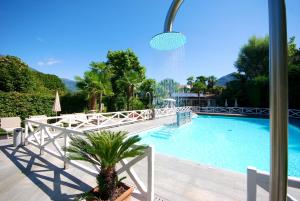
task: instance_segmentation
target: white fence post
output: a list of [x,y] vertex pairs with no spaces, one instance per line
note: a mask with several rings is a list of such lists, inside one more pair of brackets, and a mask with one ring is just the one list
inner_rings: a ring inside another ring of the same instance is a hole
[[28,123],[29,122],[25,121],[25,134],[23,144],[24,146],[28,144],[27,138],[28,136],[28,129],[29,131]]
[[40,155],[43,155],[44,153],[44,149],[43,151],[44,147],[44,135],[45,129],[44,131],[45,127],[43,126],[41,126],[40,137]]
[[147,188],[147,201],[154,201],[154,147],[150,146],[148,148],[148,162],[147,160],[148,166],[148,176],[147,183],[148,181]]
[[248,167],[247,170],[247,201],[256,201],[256,190],[257,192],[256,183],[256,178],[257,172],[256,168],[252,167]]
[[[64,150],[64,159],[63,157],[64,165],[64,169],[67,169],[69,165],[67,156],[67,152],[68,151]],[[66,130],[64,133],[64,146],[65,148],[69,146],[68,134]]]

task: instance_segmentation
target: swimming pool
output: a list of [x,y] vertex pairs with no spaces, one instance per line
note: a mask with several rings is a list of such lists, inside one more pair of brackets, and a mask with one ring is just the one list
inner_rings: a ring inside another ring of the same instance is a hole
[[[247,166],[254,166],[259,169],[269,171],[270,151],[269,120],[260,118],[231,117],[225,116],[215,116],[199,115],[190,123],[180,127],[172,126],[167,126],[141,133],[142,143],[154,145],[157,152],[196,162],[230,170],[246,173]],[[300,177],[300,130],[297,126],[289,124],[289,175]]]

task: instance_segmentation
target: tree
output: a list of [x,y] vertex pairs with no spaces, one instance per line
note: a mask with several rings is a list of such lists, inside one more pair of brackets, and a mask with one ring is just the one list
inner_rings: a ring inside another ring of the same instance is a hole
[[134,90],[134,87],[142,83],[145,78],[145,67],[142,66],[139,61],[138,58],[132,50],[129,49],[124,51],[109,51],[107,55],[107,65],[109,65],[112,73],[113,73],[112,82],[112,86],[114,94],[110,100],[111,104],[110,105],[110,110],[121,110],[126,107],[128,108],[130,104],[130,98]]
[[207,78],[206,77],[201,75],[201,76],[196,77],[196,81],[194,82],[200,82],[206,85]]
[[211,76],[207,77],[207,88],[209,89],[213,89],[216,83],[217,79],[215,76]]
[[[236,80],[227,83],[226,89],[223,92],[221,98],[239,98],[239,105],[243,106],[264,107],[269,107],[269,81],[268,77],[269,73],[268,71],[269,65],[269,49],[268,36],[263,38],[251,37],[246,45],[241,48],[238,58],[235,64],[238,72],[235,74]],[[295,37],[291,37],[288,43],[288,59],[289,93],[289,108],[300,108],[300,97],[299,93],[300,89],[300,50],[296,48]]]
[[76,160],[85,161],[92,164],[100,167],[100,170],[97,175],[96,178],[99,189],[98,196],[92,194],[94,201],[94,196],[96,196],[96,199],[107,200],[112,200],[113,195],[114,195],[118,185],[122,179],[119,179],[116,170],[116,165],[123,159],[130,158],[142,155],[146,147],[142,145],[136,145],[141,139],[138,135],[129,137],[127,137],[127,132],[121,131],[117,132],[107,131],[101,131],[99,132],[91,133],[87,134],[85,138],[77,136],[71,136],[70,147],[66,147],[63,149],[69,153],[68,158],[71,160]]
[[75,79],[77,82],[77,86],[83,93],[87,94],[87,96],[89,100],[89,109],[92,110],[96,110],[97,98],[98,86],[99,82],[99,78],[96,72],[92,71],[86,71],[84,74],[83,78],[76,76]]
[[187,86],[188,84],[191,88],[193,86],[194,80],[194,76],[191,76],[187,78]]
[[202,82],[198,81],[196,81],[193,86],[192,91],[196,93],[198,93],[205,92],[205,91],[207,88],[206,84]]
[[248,40],[248,43],[243,46],[240,51],[238,57],[237,61],[235,62],[235,66],[240,74],[244,74],[245,75],[247,79],[252,79],[256,77],[257,76],[264,75],[268,76],[269,58],[269,37],[267,36],[262,38],[258,38],[254,36]]
[[168,78],[163,80],[158,84],[163,88],[166,93],[167,93],[168,97],[171,97],[173,93],[178,92],[179,90],[179,83],[172,79]]
[[90,99],[90,109],[92,110],[96,110],[97,98],[98,95],[99,99],[99,110],[101,110],[102,99],[103,95],[109,95],[107,96],[113,95],[112,87],[111,85],[111,81],[112,73],[111,73],[109,68],[105,63],[101,62],[93,62],[89,65],[91,66],[91,70],[84,73],[84,78],[78,77],[78,76],[74,78],[77,80],[77,87],[83,91],[87,94],[89,99]]
[[99,96],[99,109],[101,113],[102,111],[102,102],[103,96],[111,96],[114,94],[112,88],[111,79],[113,75],[110,68],[106,63],[102,62],[93,62],[90,64],[92,71],[94,71],[98,76],[98,88],[97,92]]
[[119,88],[125,87],[126,88],[127,96],[127,110],[130,110],[130,103],[131,99],[134,95],[134,91],[136,87],[138,87],[141,82],[142,81],[137,72],[133,71],[126,71],[124,74],[123,78],[122,78],[118,80],[117,81],[118,86],[119,84]]
[[0,91],[7,92],[31,92],[33,91],[35,86],[33,82],[33,77],[29,68],[27,64],[23,62],[20,58],[13,56],[0,56]]
[[157,82],[153,79],[147,79],[143,81],[139,88],[139,92],[141,99],[141,100],[144,104],[146,106],[150,107],[153,100],[153,96],[155,95],[156,83]]

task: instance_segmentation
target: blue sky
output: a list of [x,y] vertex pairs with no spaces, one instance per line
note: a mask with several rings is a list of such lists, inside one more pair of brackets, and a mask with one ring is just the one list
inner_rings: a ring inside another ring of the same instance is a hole
[[[184,48],[170,52],[161,52],[150,48],[149,43],[152,36],[162,31],[165,16],[172,0],[111,0],[107,1],[93,0],[39,0],[0,0],[1,5],[0,12],[0,54],[16,55],[21,58],[33,68],[46,73],[56,74],[61,77],[73,79],[75,75],[82,75],[88,68],[90,61],[105,61],[107,50],[118,50],[130,48],[137,54],[141,62],[147,69],[147,76],[159,80],[168,77],[174,78],[184,84],[186,78],[191,75],[214,75],[218,77],[235,71],[233,64],[237,57],[240,48],[252,35],[265,36],[268,32],[267,0],[186,0],[178,13],[173,30],[183,32],[187,37],[187,43]],[[296,41],[299,47],[300,41],[300,0],[286,0],[287,8],[288,36],[296,36]]]

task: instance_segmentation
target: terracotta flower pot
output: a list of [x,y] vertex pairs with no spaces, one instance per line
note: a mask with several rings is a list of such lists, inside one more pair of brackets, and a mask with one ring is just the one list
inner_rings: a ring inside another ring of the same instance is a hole
[[118,197],[115,201],[130,201],[132,196],[132,193],[134,189],[132,187],[128,187],[128,186],[124,184],[123,185],[127,187],[125,188],[129,188],[122,194],[120,194],[122,195]]
[[[131,187],[130,187],[123,183],[122,183],[119,185],[125,189],[127,190],[124,192],[115,199],[114,201],[129,201],[131,200],[131,196],[134,189]],[[90,192],[96,194],[98,194],[99,190],[100,190],[99,187],[97,187],[93,188]],[[86,200],[88,201],[99,201],[96,199],[90,198],[88,199]]]

